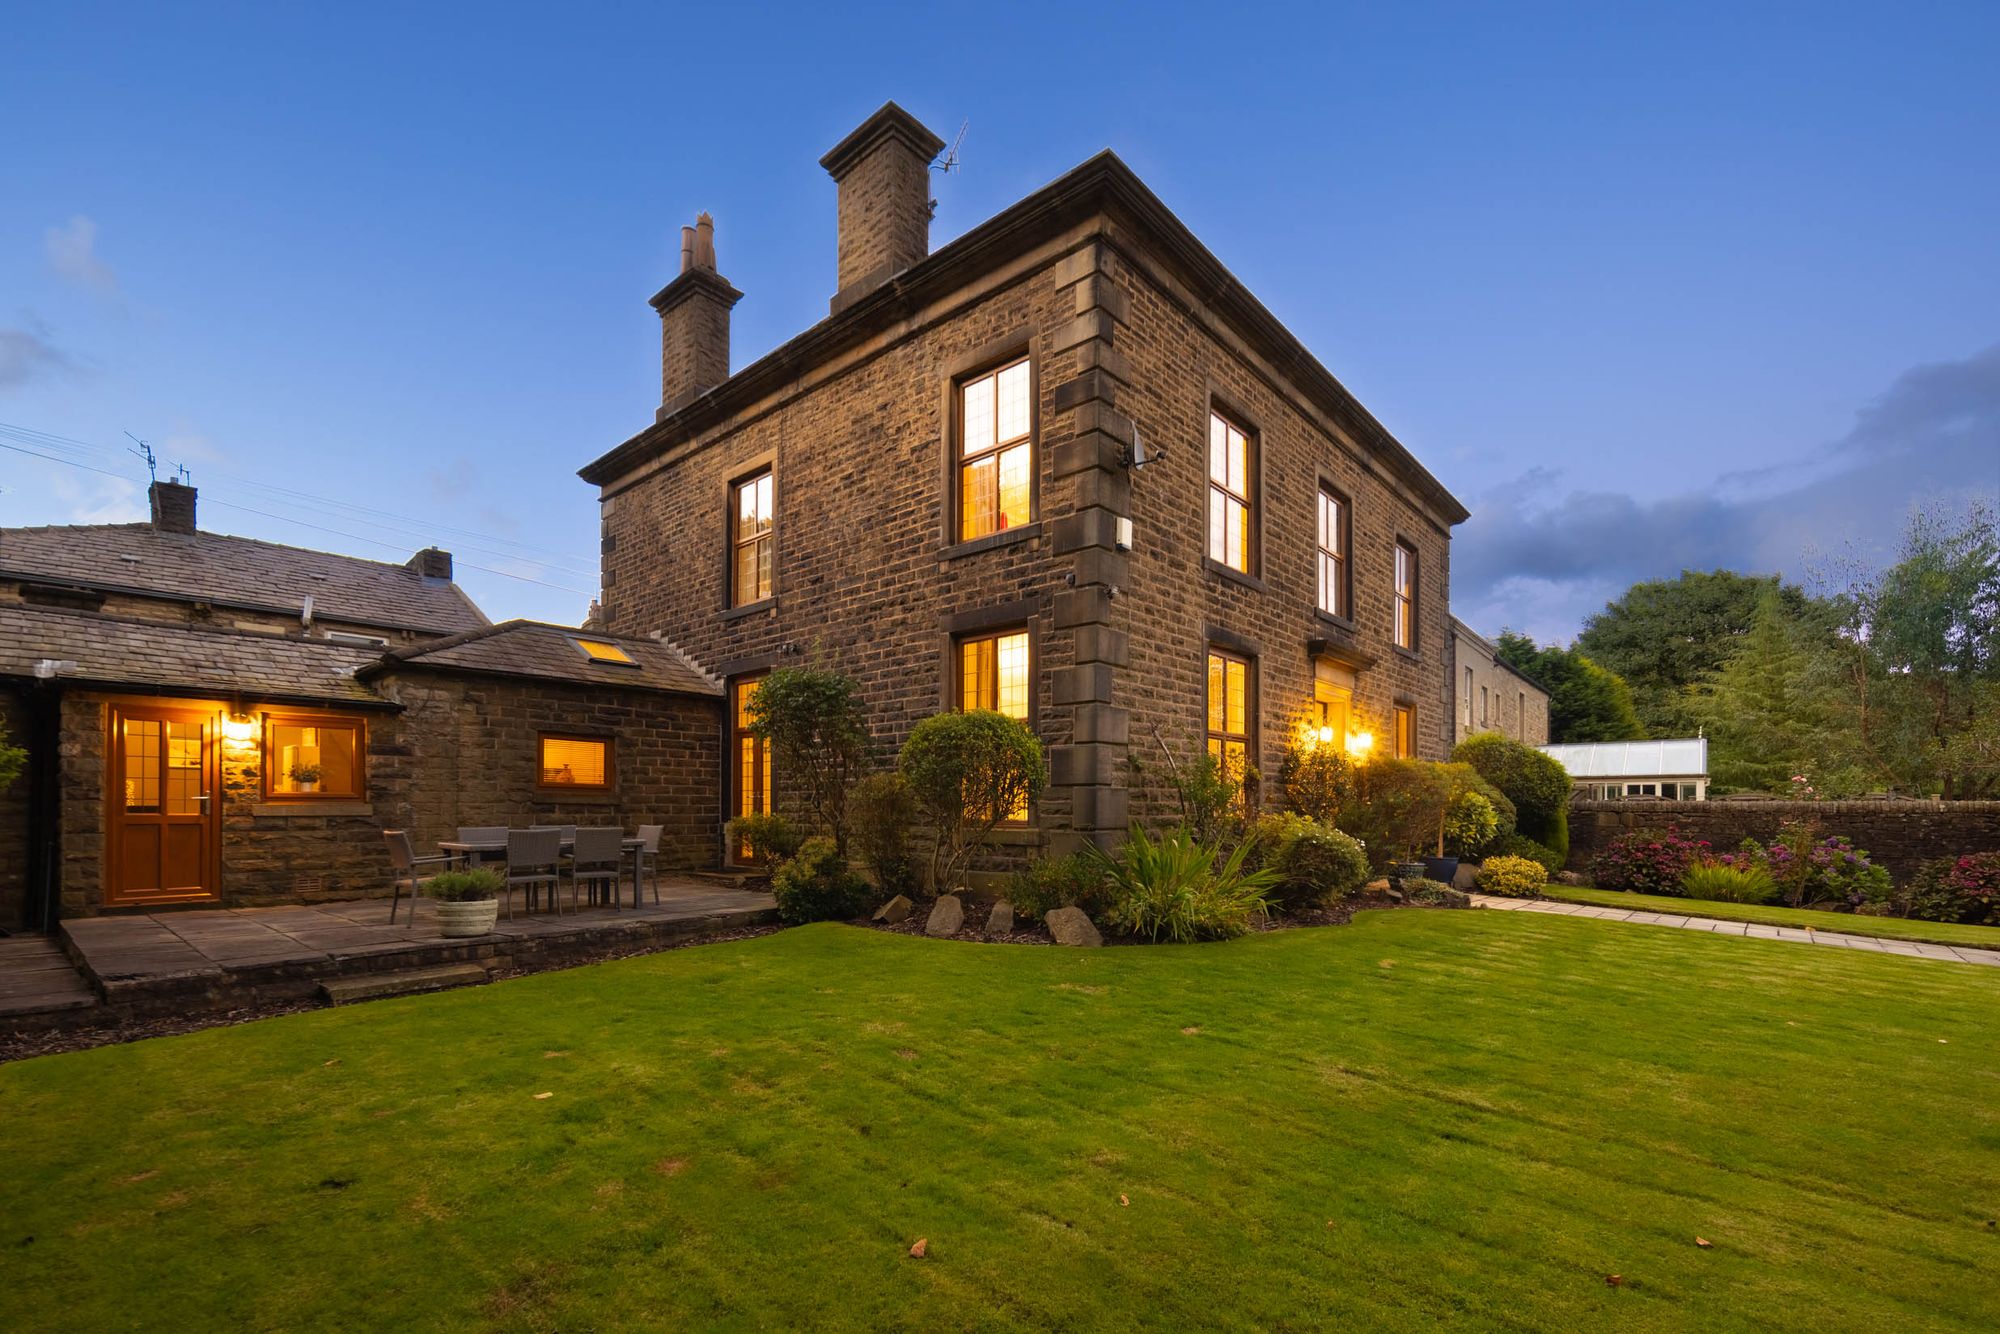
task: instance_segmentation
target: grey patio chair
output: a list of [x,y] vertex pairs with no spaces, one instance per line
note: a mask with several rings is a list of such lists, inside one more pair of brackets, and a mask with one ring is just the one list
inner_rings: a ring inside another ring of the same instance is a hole
[[547,887],[551,906],[560,913],[561,841],[559,832],[552,829],[507,830],[507,852],[506,875],[508,917],[512,915],[512,892],[517,886],[524,890],[524,909],[533,912],[541,888]]
[[[641,884],[650,883],[653,901],[657,905],[659,901],[657,862],[660,842],[664,827],[660,825],[642,825],[636,831],[641,845],[635,850],[635,882]],[[649,866],[653,869],[651,876],[647,874]],[[635,905],[637,901],[637,894],[635,890]]]
[[622,872],[624,834],[622,828],[578,828],[573,841],[571,871],[573,910],[579,893],[588,885],[591,903],[595,904],[600,890],[607,895],[612,906],[619,907],[618,885]]
[[393,925],[404,885],[407,881],[412,904],[409,921],[414,926],[416,908],[422,885],[430,878],[422,873],[425,866],[446,868],[452,859],[445,855],[416,857],[408,832],[401,830],[385,830],[384,835],[392,866],[392,906],[389,920]]

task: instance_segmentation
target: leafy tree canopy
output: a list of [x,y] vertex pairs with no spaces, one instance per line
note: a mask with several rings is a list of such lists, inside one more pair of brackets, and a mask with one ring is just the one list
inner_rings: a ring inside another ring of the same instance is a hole
[[1579,650],[1556,645],[1538,646],[1528,635],[1503,630],[1496,643],[1499,658],[1541,686],[1550,696],[1550,734],[1552,742],[1583,742],[1644,739],[1647,733],[1635,711],[1630,689],[1622,679]]

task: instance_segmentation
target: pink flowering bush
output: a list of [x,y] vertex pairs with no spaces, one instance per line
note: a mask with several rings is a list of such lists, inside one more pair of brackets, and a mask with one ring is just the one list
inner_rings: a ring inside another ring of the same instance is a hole
[[1988,852],[1932,861],[1921,866],[1897,904],[1903,916],[1933,921],[2000,924],[2000,852]]
[[1684,837],[1675,826],[1663,830],[1639,829],[1614,839],[1598,852],[1592,863],[1593,883],[1600,888],[1669,895],[1679,894],[1682,880],[1693,865],[1709,851],[1709,843]]
[[1822,836],[1817,828],[1806,821],[1787,821],[1767,846],[1747,838],[1735,853],[1724,854],[1714,859],[1718,864],[1748,871],[1764,871],[1776,884],[1782,901],[1792,906],[1815,906],[1840,911],[1853,911],[1890,902],[1893,888],[1887,870],[1873,863],[1866,851],[1855,848],[1844,836]]

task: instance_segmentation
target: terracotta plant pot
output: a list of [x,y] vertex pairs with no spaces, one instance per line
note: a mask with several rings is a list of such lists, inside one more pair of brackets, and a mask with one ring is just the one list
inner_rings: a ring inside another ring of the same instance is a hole
[[499,904],[496,899],[439,901],[437,907],[441,934],[448,938],[476,937],[491,933],[496,922]]

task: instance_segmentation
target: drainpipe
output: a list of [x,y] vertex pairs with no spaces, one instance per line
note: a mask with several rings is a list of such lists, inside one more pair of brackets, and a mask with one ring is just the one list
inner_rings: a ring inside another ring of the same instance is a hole
[[26,928],[54,935],[60,916],[60,725],[62,688],[50,680],[39,680],[25,694],[29,714],[27,744],[28,753],[29,819],[24,915]]

